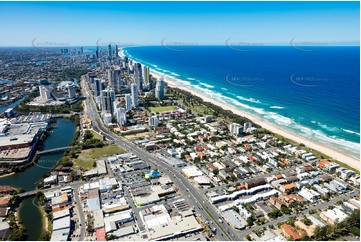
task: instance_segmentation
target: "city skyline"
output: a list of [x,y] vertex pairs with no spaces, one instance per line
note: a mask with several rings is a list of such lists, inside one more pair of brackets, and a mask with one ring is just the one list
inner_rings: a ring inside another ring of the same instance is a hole
[[359,2],[207,2],[38,2],[0,2],[0,23],[7,23],[11,18],[11,24],[1,24],[2,36],[0,46],[17,46],[25,47],[34,45],[43,47],[104,46],[110,44],[122,46],[166,45],[224,45],[228,43],[251,45],[289,45],[295,42],[306,45],[359,45]]

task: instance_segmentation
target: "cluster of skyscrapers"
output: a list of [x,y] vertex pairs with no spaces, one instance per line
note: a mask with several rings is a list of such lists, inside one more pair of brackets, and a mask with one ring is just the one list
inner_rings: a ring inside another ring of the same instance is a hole
[[[124,125],[127,121],[126,116],[127,112],[139,106],[139,97],[140,93],[147,92],[148,96],[151,95],[153,89],[156,99],[160,100],[164,99],[164,81],[162,78],[157,81],[155,88],[150,76],[149,67],[136,62],[134,62],[126,57],[118,57],[120,62],[111,64],[111,61],[114,55],[110,54],[108,56],[109,62],[111,67],[108,67],[106,71],[106,79],[97,78],[95,74],[91,73],[88,74],[88,79],[94,91],[94,96],[99,109],[101,110],[103,119],[105,123],[111,123],[115,119],[120,125]],[[116,94],[124,96],[124,104],[118,100]],[[111,53],[111,46],[109,46],[108,52]],[[99,48],[97,48],[97,52],[99,55]]]

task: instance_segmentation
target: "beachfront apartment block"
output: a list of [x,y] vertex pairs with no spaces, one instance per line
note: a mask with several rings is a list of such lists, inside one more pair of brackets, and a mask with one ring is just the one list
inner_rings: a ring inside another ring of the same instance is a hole
[[157,81],[155,91],[155,95],[158,100],[160,100],[164,99],[164,80],[163,78],[159,78]]
[[242,134],[243,132],[243,126],[241,124],[235,123],[231,123],[229,126],[229,130],[231,134],[236,136]]

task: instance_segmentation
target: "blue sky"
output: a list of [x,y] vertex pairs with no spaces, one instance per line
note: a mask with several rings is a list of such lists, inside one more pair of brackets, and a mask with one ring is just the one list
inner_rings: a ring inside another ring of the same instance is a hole
[[98,43],[106,44],[110,42],[122,45],[160,45],[162,41],[168,44],[176,43],[193,45],[210,44],[223,44],[227,41],[234,43],[239,42],[256,45],[289,44],[292,39],[296,42],[308,42],[331,45],[359,45],[360,27],[359,2],[210,2],[25,2],[0,2],[0,46],[30,46],[34,43],[47,45],[94,46]]

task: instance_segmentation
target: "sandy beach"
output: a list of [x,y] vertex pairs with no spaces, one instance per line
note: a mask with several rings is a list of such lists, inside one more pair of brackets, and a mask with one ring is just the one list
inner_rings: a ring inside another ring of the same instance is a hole
[[229,110],[238,115],[243,116],[251,120],[255,123],[268,130],[274,133],[278,134],[296,142],[305,144],[308,147],[316,150],[323,153],[328,156],[332,158],[348,165],[360,171],[360,161],[349,155],[324,145],[308,139],[304,137],[297,135],[285,130],[278,126],[270,123],[256,116],[242,110],[236,108],[224,102],[219,101],[211,98],[204,94],[194,89],[192,89],[187,86],[181,85],[172,78],[162,75],[152,70],[151,69],[151,73],[154,77],[158,78],[162,77],[167,84],[171,87],[178,88],[189,92],[196,96],[201,97],[204,101],[209,102],[221,107],[226,110]]

